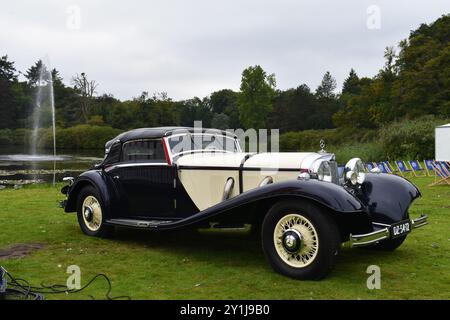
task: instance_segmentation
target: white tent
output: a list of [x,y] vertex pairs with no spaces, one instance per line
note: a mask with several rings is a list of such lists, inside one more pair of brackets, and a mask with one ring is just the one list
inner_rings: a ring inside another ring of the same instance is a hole
[[450,123],[435,128],[435,159],[438,161],[450,161]]

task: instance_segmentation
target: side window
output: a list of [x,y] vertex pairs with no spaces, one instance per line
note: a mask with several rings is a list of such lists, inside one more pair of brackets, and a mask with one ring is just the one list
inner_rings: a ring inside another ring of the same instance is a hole
[[166,163],[166,159],[164,149],[161,140],[138,140],[134,141],[130,141],[123,144],[122,161],[127,162],[162,162]]

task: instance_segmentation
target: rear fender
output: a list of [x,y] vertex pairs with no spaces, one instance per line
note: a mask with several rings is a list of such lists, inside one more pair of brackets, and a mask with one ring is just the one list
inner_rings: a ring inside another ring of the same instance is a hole
[[77,209],[77,202],[78,196],[80,192],[84,187],[88,186],[92,186],[97,189],[101,197],[106,211],[109,212],[111,205],[111,199],[108,190],[107,186],[106,179],[101,170],[91,170],[83,173],[79,176],[77,178],[69,189],[67,201],[64,209],[66,213],[67,212],[75,212]]

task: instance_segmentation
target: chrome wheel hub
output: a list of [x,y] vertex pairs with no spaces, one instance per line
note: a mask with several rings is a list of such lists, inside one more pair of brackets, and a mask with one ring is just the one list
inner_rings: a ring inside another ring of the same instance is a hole
[[290,253],[294,253],[298,252],[301,247],[302,236],[301,235],[297,230],[293,229],[290,229],[283,233],[283,243],[282,241],[285,250]]
[[282,261],[292,267],[299,268],[305,267],[312,263],[316,257],[319,249],[319,240],[317,231],[311,221],[301,214],[287,214],[279,220],[274,229],[274,243],[276,251]]
[[90,222],[91,220],[92,222],[93,214],[93,209],[90,206],[86,207],[86,208],[84,212],[84,216],[86,220]]

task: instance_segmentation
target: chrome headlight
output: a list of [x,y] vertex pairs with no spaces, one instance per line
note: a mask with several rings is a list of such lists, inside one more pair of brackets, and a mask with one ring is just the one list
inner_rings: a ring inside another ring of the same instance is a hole
[[322,161],[319,166],[317,170],[317,176],[319,181],[323,181],[332,182],[332,176],[331,169],[330,165],[328,161]]
[[357,158],[351,158],[353,159],[349,160],[345,166],[345,180],[352,184],[353,185],[361,184],[364,182],[365,178],[364,167],[362,162],[361,159]]

